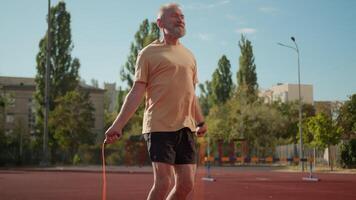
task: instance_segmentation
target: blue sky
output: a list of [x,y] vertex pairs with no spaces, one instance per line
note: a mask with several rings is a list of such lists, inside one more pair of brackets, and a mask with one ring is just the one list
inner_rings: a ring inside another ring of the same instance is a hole
[[[225,53],[232,65],[233,78],[235,82],[240,52],[238,45],[242,32],[252,42],[257,70],[258,81],[260,88],[268,88],[277,83],[297,83],[297,57],[294,51],[277,45],[277,41],[292,46],[291,36],[295,37],[300,49],[301,61],[301,82],[314,85],[314,100],[346,100],[348,96],[356,92],[356,1],[350,0],[234,0],[184,0],[176,2],[182,6],[186,18],[187,34],[181,41],[192,50],[196,57],[200,82],[210,79],[220,57]],[[72,19],[71,26],[74,46],[73,55],[81,60],[80,76],[88,82],[93,78],[98,80],[101,85],[105,82],[115,82],[119,85],[125,86],[119,78],[119,72],[126,60],[131,43],[140,23],[147,17],[150,21],[155,20],[157,10],[159,6],[168,1],[154,0],[150,1],[126,0],[66,0],[67,10],[71,13]],[[38,52],[38,43],[45,33],[46,27],[47,1],[1,0],[0,5],[0,76],[11,76],[34,77],[36,73],[36,67],[35,57]],[[58,0],[52,0],[52,5],[56,4]]]

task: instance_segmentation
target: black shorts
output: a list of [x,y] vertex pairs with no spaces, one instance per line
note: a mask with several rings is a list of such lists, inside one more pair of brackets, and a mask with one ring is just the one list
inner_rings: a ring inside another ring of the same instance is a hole
[[177,131],[171,132],[153,132],[144,134],[144,137],[147,143],[148,151],[150,158],[152,162],[161,162],[171,164],[196,164],[196,157],[195,134],[188,128],[184,128]]

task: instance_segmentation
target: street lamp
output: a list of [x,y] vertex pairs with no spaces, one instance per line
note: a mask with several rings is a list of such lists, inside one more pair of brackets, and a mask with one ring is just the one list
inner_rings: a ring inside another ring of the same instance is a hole
[[50,85],[49,81],[50,77],[50,51],[51,45],[50,47],[51,40],[50,35],[51,18],[51,14],[50,10],[51,2],[52,1],[48,0],[48,19],[47,40],[47,44],[46,51],[47,51],[45,77],[45,94],[44,101],[45,105],[44,122],[43,146],[43,159],[41,165],[46,166],[50,165],[49,164],[49,158],[48,139],[48,127],[49,107],[49,97]]
[[297,52],[298,66],[298,84],[299,102],[299,125],[300,143],[300,158],[302,165],[302,170],[304,173],[304,158],[302,132],[302,103],[301,94],[300,75],[300,60],[299,49],[294,37],[291,37],[291,39],[295,45],[295,47],[290,46],[282,43],[277,43],[278,45],[292,49]]

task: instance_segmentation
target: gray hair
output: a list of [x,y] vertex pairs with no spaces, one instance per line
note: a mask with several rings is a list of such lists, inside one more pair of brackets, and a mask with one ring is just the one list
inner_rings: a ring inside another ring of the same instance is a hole
[[181,6],[179,4],[175,3],[169,3],[162,5],[159,10],[158,12],[157,19],[161,19],[164,14],[169,10],[173,8],[176,8],[181,9]]

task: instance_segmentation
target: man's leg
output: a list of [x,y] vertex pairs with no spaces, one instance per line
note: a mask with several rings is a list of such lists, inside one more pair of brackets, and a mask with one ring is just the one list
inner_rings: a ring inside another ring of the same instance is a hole
[[157,162],[152,162],[154,177],[154,183],[150,192],[147,198],[147,200],[164,200],[166,197],[169,191],[169,189],[171,185],[173,173],[173,165]]
[[167,198],[167,200],[185,200],[189,197],[191,197],[194,187],[196,168],[196,164],[183,164],[179,165],[174,165],[175,185],[171,191]]

